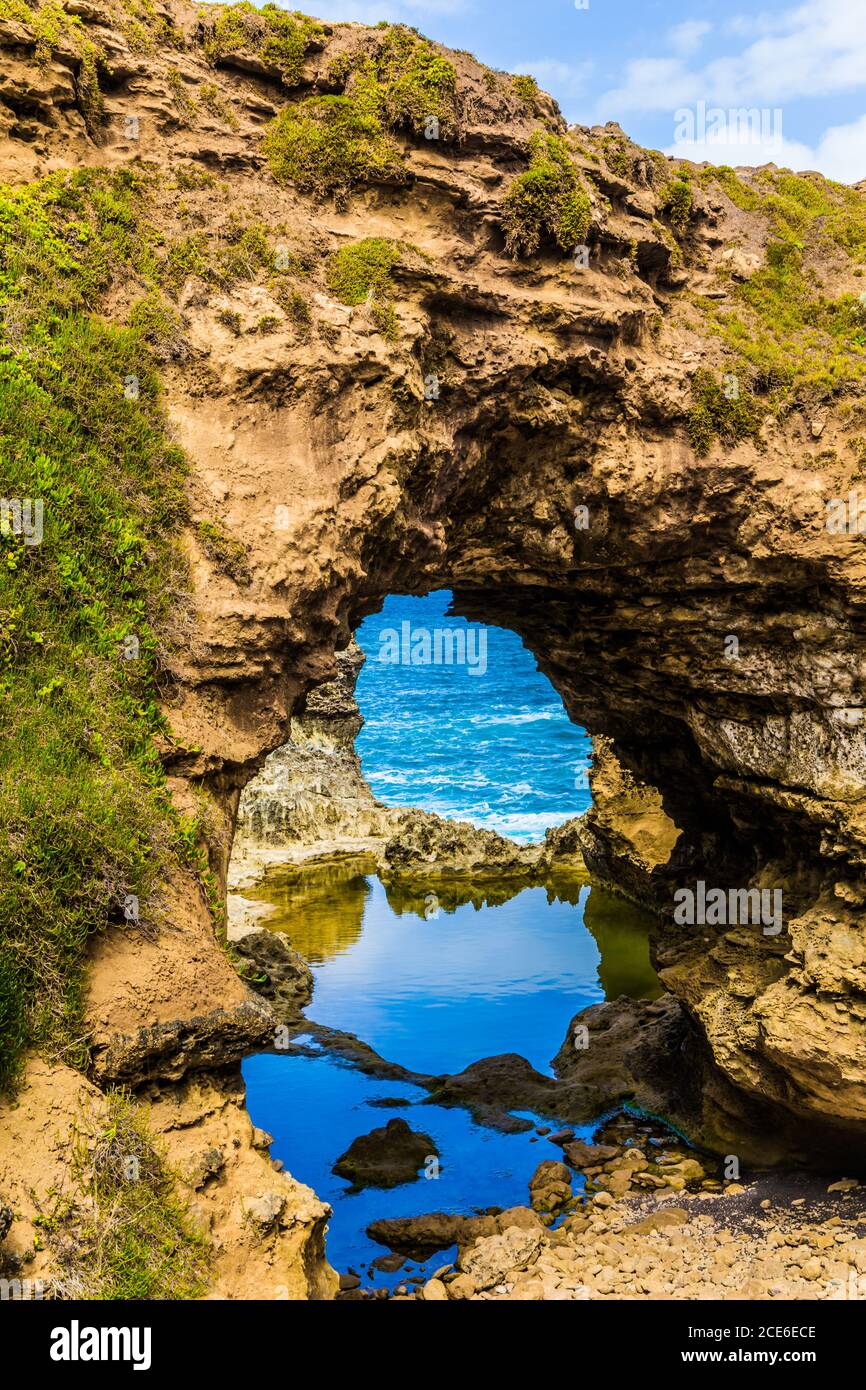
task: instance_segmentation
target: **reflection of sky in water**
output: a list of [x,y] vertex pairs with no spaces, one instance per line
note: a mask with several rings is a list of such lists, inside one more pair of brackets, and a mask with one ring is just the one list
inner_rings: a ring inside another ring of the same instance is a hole
[[[564,890],[573,901],[550,900],[546,888],[527,888],[497,906],[463,905],[427,921],[416,911],[395,912],[379,879],[346,870],[305,876],[285,890],[258,890],[280,908],[268,924],[288,932],[298,950],[318,959],[310,1019],[357,1034],[387,1059],[426,1073],[454,1072],[483,1057],[516,1051],[545,1073],[576,1011],[605,997],[654,995],[660,992],[647,955],[647,917],[625,903],[576,883]],[[360,1267],[385,1250],[368,1241],[363,1230],[372,1219],[443,1209],[470,1213],[476,1207],[526,1204],[528,1179],[541,1159],[558,1157],[558,1149],[529,1135],[502,1135],[475,1125],[464,1110],[417,1104],[427,1094],[405,1084],[375,1080],[325,1056],[310,1057],[288,1054],[252,1056],[244,1064],[252,1120],[275,1136],[272,1155],[335,1207],[328,1246],[332,1263]],[[442,1156],[442,1176],[386,1191],[353,1192],[329,1170],[355,1137],[383,1124],[396,1113],[435,1139]],[[400,1097],[416,1101],[411,1108],[384,1109],[368,1104],[375,1097]],[[433,1270],[448,1259],[436,1254],[426,1266]]]
[[[469,1214],[493,1204],[504,1207],[528,1204],[528,1181],[541,1159],[560,1158],[560,1149],[530,1133],[507,1136],[475,1125],[466,1111],[419,1104],[387,1110],[368,1103],[376,1097],[423,1099],[425,1092],[404,1083],[375,1080],[328,1058],[265,1054],[246,1059],[243,1068],[248,1088],[248,1103],[253,1122],[274,1135],[271,1155],[281,1159],[295,1178],[310,1185],[334,1209],[325,1246],[329,1260],[339,1270],[353,1266],[367,1285],[396,1287],[407,1274],[420,1272],[416,1264],[398,1273],[367,1278],[366,1267],[373,1258],[390,1252],[367,1238],[365,1230],[372,1220],[443,1210]],[[332,1165],[358,1135],[383,1125],[395,1114],[404,1117],[413,1129],[430,1135],[440,1152],[441,1175],[385,1191],[373,1188],[351,1193],[346,1181],[331,1174]],[[434,1253],[422,1266],[429,1274],[453,1259],[454,1251]],[[576,1129],[577,1134],[588,1138],[594,1125]]]
[[427,1072],[458,1071],[483,1056],[517,1050],[544,1071],[563,1038],[568,1022],[578,1008],[603,998],[597,972],[599,955],[595,940],[582,927],[582,907],[559,902],[549,905],[543,888],[528,889],[497,909],[478,909],[468,904],[429,920],[409,913],[398,917],[390,910],[381,883],[375,878],[366,907],[364,930],[352,949],[319,967],[310,1018],[355,1033],[382,1054],[414,1070]]
[[514,631],[487,626],[487,668],[483,675],[469,676],[467,666],[390,664],[380,661],[380,634],[409,620],[412,630],[477,627],[447,613],[451,593],[440,590],[423,598],[389,595],[381,612],[366,619],[355,635],[367,658],[357,684],[357,699],[366,723],[355,743],[365,774],[376,795],[388,805],[413,805],[453,819],[463,819],[523,841],[543,839],[544,830],[586,810],[590,800],[585,784],[576,785],[577,774],[586,764],[590,743],[585,731],[570,722],[558,696]]

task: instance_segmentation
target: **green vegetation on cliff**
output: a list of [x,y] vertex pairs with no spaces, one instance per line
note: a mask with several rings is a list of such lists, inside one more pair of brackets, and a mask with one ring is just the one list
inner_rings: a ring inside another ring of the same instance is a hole
[[140,216],[145,187],[137,174],[79,171],[0,191],[0,495],[5,501],[0,538],[0,737],[3,743],[0,872],[0,1085],[13,1084],[22,1048],[32,1041],[80,1064],[87,1055],[81,1020],[84,956],[88,936],[114,921],[150,915],[149,893],[169,858],[184,852],[153,739],[164,726],[158,706],[159,635],[182,579],[174,536],[185,515],[183,456],[167,437],[150,347],[154,305],[134,316],[131,326],[109,325],[98,313],[101,296],[116,273],[155,271],[154,240]]
[[454,67],[426,40],[401,26],[385,26],[374,47],[355,54],[344,53],[330,66],[329,80],[344,89],[340,95],[315,96],[281,110],[266,132],[263,147],[276,180],[293,183],[301,192],[342,197],[354,186],[401,174],[403,159],[390,131],[402,131],[449,140],[456,131],[456,80]]
[[[760,419],[769,413],[781,413],[850,391],[866,378],[866,299],[859,290],[866,254],[866,198],[856,190],[815,175],[769,169],[757,170],[746,177],[724,166],[700,170],[695,177],[706,189],[715,185],[742,211],[765,214],[769,233],[762,265],[739,278],[730,278],[728,300],[699,299],[711,331],[720,339],[729,355],[728,376],[734,379],[739,396],[726,395],[720,386],[709,386],[706,373],[697,374],[687,427],[694,446],[704,453],[718,437],[726,442],[757,435]],[[838,292],[847,279],[852,288]]]
[[503,209],[503,224],[507,251],[514,257],[533,255],[546,239],[552,241],[561,252],[572,252],[577,245],[584,243],[589,228],[591,208],[589,196],[581,184],[579,175],[565,140],[552,134],[535,132],[528,144],[529,168],[512,180],[505,197]]
[[[354,55],[345,54],[335,60],[329,71],[330,80],[341,83],[345,92],[359,108],[376,114],[387,128],[447,140],[457,133],[455,67],[431,42],[405,26],[386,24],[380,27],[374,45]],[[435,136],[430,123],[435,121],[437,126]]]
[[372,181],[398,172],[402,166],[399,151],[385,131],[380,117],[346,96],[310,97],[298,105],[283,108],[264,136],[263,149],[275,178],[281,182],[292,182],[300,192],[323,196],[330,194],[343,197],[354,184]]
[[399,243],[380,238],[369,238],[341,248],[329,258],[326,276],[328,287],[338,300],[349,306],[355,306],[367,301],[370,305],[372,317],[384,336],[392,341],[396,336],[397,328],[396,317],[391,301],[393,296],[392,273],[402,254]]
[[708,307],[719,335],[753,370],[757,389],[780,391],[791,403],[833,391],[862,379],[866,365],[866,314],[860,292],[831,293],[825,286],[822,272],[833,262],[838,273],[860,279],[866,256],[866,198],[855,190],[817,175],[760,169],[748,184],[731,169],[702,170],[703,183],[715,181],[739,208],[766,213],[771,232],[762,267],[732,288],[733,307]]
[[67,12],[57,0],[45,0],[40,4],[31,4],[26,0],[0,0],[0,17],[14,20],[32,33],[35,46],[35,60],[41,67],[46,66],[61,43],[77,55],[78,67],[75,84],[77,104],[89,134],[93,137],[104,119],[104,100],[99,81],[99,70],[103,53],[101,45],[87,36],[79,16]]
[[238,52],[249,51],[256,54],[263,62],[277,69],[286,85],[295,85],[300,81],[305,57],[310,50],[323,44],[324,32],[317,22],[299,11],[290,12],[272,3],[259,7],[243,0],[237,4],[214,7],[201,11],[205,55],[215,64]]
[[765,410],[751,392],[741,390],[738,380],[734,376],[726,382],[720,380],[710,371],[701,368],[695,375],[692,386],[693,402],[687,417],[687,430],[690,442],[698,455],[705,455],[718,438],[730,446],[747,437],[757,441]]
[[207,1248],[205,1240],[193,1230],[186,1207],[176,1193],[175,1180],[149,1133],[141,1113],[124,1091],[107,1092],[107,1124],[95,1140],[78,1133],[71,1167],[77,1198],[57,1194],[53,1207],[35,1221],[42,1234],[40,1241],[54,1252],[67,1295],[99,1300],[186,1300],[200,1298],[206,1290]]

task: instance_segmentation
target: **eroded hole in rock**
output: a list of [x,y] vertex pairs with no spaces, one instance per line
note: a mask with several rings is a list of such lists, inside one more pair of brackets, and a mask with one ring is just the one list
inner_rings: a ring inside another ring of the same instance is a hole
[[[471,1219],[530,1204],[545,1223],[565,1218],[585,1181],[639,1193],[718,1183],[712,1159],[704,1165],[659,1123],[621,1113],[630,1097],[655,1114],[668,1106],[683,1045],[681,1015],[664,992],[650,960],[651,914],[589,880],[575,830],[588,805],[590,743],[515,632],[451,616],[447,591],[423,597],[391,597],[338,658],[338,677],[312,692],[287,744],[273,753],[242,795],[230,872],[230,935],[282,1021],[271,1050],[247,1059],[244,1067],[251,1118],[273,1138],[272,1156],[333,1206],[327,1255],[340,1272],[356,1271],[366,1287],[396,1287],[446,1264]],[[592,1172],[594,1150],[580,1147],[602,1137],[613,1170]],[[623,1173],[624,1145],[643,1157]]]

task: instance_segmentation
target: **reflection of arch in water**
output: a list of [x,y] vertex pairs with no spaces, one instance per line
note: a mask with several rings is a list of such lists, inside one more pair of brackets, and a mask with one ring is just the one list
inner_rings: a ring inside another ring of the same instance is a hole
[[287,934],[293,946],[311,966],[318,966],[349,949],[361,935],[365,904],[370,891],[367,875],[375,871],[375,861],[365,856],[354,856],[337,860],[301,866],[283,866],[267,875],[257,887],[244,891],[249,898],[267,902],[277,909],[262,921],[261,926]]
[[655,999],[663,993],[664,989],[650,961],[650,935],[657,922],[651,914],[622,898],[610,894],[600,887],[591,886],[584,905],[584,924],[595,940],[600,954],[598,973],[607,1001],[625,995],[634,999]]

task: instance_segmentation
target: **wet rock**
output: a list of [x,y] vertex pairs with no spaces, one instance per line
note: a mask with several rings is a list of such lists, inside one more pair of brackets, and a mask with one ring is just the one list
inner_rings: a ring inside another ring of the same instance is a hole
[[431,1088],[431,1100],[442,1105],[464,1105],[483,1123],[506,1132],[524,1132],[534,1128],[533,1122],[507,1113],[516,1109],[553,1114],[578,1112],[584,1119],[591,1115],[599,1097],[593,1089],[569,1078],[561,1083],[536,1071],[526,1059],[517,1054],[501,1054],[472,1064],[460,1073],[443,1078],[440,1084]]
[[683,1066],[683,1051],[691,1031],[680,1004],[669,994],[655,1001],[635,1000],[623,997],[584,1009],[572,1019],[565,1041],[552,1062],[557,1080],[583,1086],[587,1093],[595,1095],[601,1110],[631,1099],[650,1112],[681,1116],[695,1113],[698,1102],[694,1092],[694,1080]]
[[370,1238],[410,1257],[423,1260],[436,1251],[456,1245],[464,1247],[481,1237],[497,1234],[508,1228],[517,1228],[537,1231],[543,1229],[538,1214],[528,1207],[515,1207],[494,1214],[471,1216],[441,1212],[426,1213],[413,1217],[380,1219],[367,1226],[367,1233]]
[[619,1148],[611,1145],[586,1143],[581,1141],[574,1140],[563,1145],[563,1151],[570,1164],[577,1169],[581,1169],[603,1164],[617,1157],[620,1152]]
[[539,1129],[538,1134],[545,1133],[551,1143],[562,1146],[574,1139],[574,1130],[570,1128],[563,1128],[552,1132]]
[[293,1021],[299,1018],[303,1009],[311,1002],[313,991],[313,975],[308,965],[292,946],[286,933],[253,927],[242,928],[230,926],[228,934],[229,940],[237,953],[250,961],[254,968],[248,976],[249,982],[257,992],[272,1003],[280,1019]]
[[388,1188],[415,1180],[427,1160],[438,1155],[438,1150],[430,1135],[412,1130],[406,1121],[395,1116],[385,1125],[355,1139],[345,1153],[338,1158],[332,1170],[337,1175],[348,1179],[357,1187],[374,1186]]
[[544,1215],[558,1213],[571,1198],[571,1172],[565,1164],[554,1160],[547,1160],[538,1165],[529,1183],[530,1203],[533,1210]]
[[394,1273],[400,1270],[403,1266],[405,1262],[404,1255],[393,1253],[376,1257],[372,1262],[371,1268],[383,1272],[390,1273]]

